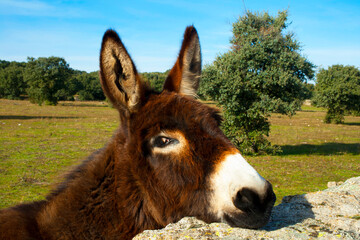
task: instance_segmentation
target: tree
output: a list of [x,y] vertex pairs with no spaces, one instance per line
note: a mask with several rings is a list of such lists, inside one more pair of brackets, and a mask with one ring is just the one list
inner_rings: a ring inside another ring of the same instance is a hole
[[224,131],[237,147],[247,153],[270,152],[276,150],[265,137],[269,134],[270,125],[268,119],[270,113],[275,112],[291,116],[299,109],[307,93],[305,83],[308,79],[312,79],[314,75],[314,65],[300,54],[300,43],[294,39],[294,33],[284,32],[288,26],[287,21],[287,11],[280,11],[275,18],[266,13],[252,13],[248,11],[244,16],[240,17],[238,21],[233,24],[233,36],[230,42],[232,46],[230,51],[218,56],[212,64],[205,67],[202,77],[202,84],[200,88],[200,96],[206,99],[210,99],[219,103],[223,110],[225,120],[223,124]]
[[144,80],[149,82],[150,86],[154,89],[159,92],[161,92],[163,88],[163,85],[168,74],[170,70],[167,70],[167,71],[163,73],[159,72],[145,72],[141,74],[143,76]]
[[9,66],[10,64],[11,63],[5,60],[0,60],[0,69],[3,69]]
[[82,86],[81,90],[78,92],[80,100],[105,100],[105,96],[102,90],[102,89],[99,78],[99,73],[97,70],[96,72],[86,73],[87,72],[82,73],[79,77],[79,80]]
[[304,95],[305,99],[312,99],[314,95],[315,87],[315,85],[311,83],[305,83],[305,90]]
[[59,90],[56,95],[58,98],[58,100],[64,100],[73,101],[74,99],[74,95],[78,94],[84,87],[83,86],[79,79],[79,75],[80,76],[83,74],[88,74],[84,71],[74,70],[75,69],[70,69],[69,73],[70,73],[69,77],[67,78],[65,83],[65,87]]
[[339,123],[343,123],[346,112],[351,111],[360,112],[360,70],[354,66],[333,65],[326,70],[321,68],[317,75],[316,80],[314,103],[318,106],[324,107],[328,109],[327,113],[325,117],[325,122],[329,123],[333,122],[337,124]]
[[25,67],[25,63],[12,62],[7,64],[1,64],[5,67],[4,68],[0,68],[0,97],[11,99],[20,99],[20,95],[25,94],[26,85],[23,78],[23,74]]
[[43,103],[51,105],[56,105],[58,101],[64,94],[64,89],[67,89],[65,84],[70,74],[71,70],[69,66],[63,58],[55,57],[51,57],[45,58],[41,57],[37,59],[29,57],[24,76],[24,78],[28,85],[27,93],[28,93],[30,101],[34,103],[38,103],[40,105]]

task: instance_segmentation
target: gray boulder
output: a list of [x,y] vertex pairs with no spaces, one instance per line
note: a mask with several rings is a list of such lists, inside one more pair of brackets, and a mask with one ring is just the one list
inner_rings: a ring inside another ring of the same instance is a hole
[[289,196],[283,198],[282,203],[274,207],[270,222],[263,229],[257,230],[252,230],[239,228],[235,228],[223,223],[217,223],[207,224],[195,218],[187,217],[182,219],[176,223],[170,224],[163,229],[157,230],[148,230],[138,235],[133,239],[182,239],[186,240],[193,239],[291,239],[360,239],[360,177],[348,179],[345,183],[340,185],[332,184],[333,186],[323,191],[301,195]]

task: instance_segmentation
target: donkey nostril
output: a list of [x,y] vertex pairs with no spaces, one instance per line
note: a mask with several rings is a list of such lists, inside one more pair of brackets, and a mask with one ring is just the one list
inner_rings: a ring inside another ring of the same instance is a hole
[[236,197],[235,201],[236,200],[237,201],[241,201],[243,197],[240,192],[241,191],[238,191]]
[[234,204],[238,209],[243,210],[244,206],[243,196],[242,195],[240,191],[238,191],[235,198],[233,202],[234,202]]
[[233,200],[235,207],[245,212],[254,212],[254,209],[256,212],[256,209],[260,202],[259,196],[253,190],[246,188],[241,189],[243,190],[238,191],[234,199]]
[[245,212],[247,212],[250,210],[251,204],[252,206],[251,200],[249,197],[248,191],[245,189],[238,191],[233,202],[236,207],[237,208]]

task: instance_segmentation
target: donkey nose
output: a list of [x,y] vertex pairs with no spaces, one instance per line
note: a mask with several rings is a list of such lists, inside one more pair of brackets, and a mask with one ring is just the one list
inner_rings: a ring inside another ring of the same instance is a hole
[[250,213],[258,215],[262,215],[271,209],[276,199],[276,197],[273,191],[272,186],[267,180],[264,188],[264,192],[260,193],[250,188],[245,187],[238,191],[233,199],[233,202],[236,208],[246,213]]

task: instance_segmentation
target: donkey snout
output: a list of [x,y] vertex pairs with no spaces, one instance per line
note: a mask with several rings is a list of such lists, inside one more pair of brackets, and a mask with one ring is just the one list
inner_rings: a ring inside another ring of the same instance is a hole
[[220,164],[217,170],[214,174],[211,180],[211,184],[213,191],[211,202],[211,207],[221,221],[223,221],[235,227],[254,228],[259,228],[267,224],[270,217],[271,211],[275,202],[276,198],[272,188],[272,185],[259,174],[256,171],[253,167],[249,165],[245,159],[239,154],[229,154]]

